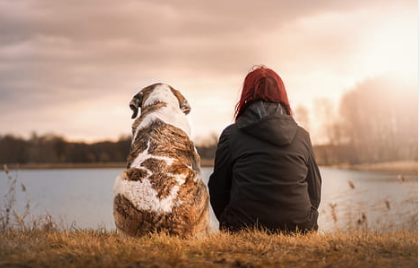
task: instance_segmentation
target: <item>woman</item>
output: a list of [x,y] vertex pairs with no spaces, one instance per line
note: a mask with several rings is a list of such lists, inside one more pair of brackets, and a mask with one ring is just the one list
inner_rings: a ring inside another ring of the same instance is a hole
[[249,227],[273,231],[299,232],[314,231],[318,229],[317,221],[321,187],[321,177],[316,161],[308,132],[298,126],[291,115],[291,110],[284,85],[280,77],[271,69],[261,66],[248,73],[245,79],[240,100],[236,106],[235,123],[227,127],[221,134],[216,153],[214,171],[209,180],[210,201],[222,230],[238,231]]

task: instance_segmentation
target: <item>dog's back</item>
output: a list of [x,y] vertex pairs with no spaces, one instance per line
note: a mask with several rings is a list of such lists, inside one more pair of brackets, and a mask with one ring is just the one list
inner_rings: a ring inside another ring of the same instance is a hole
[[[144,235],[150,232],[165,232],[181,236],[201,235],[207,233],[208,225],[208,196],[206,188],[201,179],[199,157],[187,133],[182,129],[176,126],[177,122],[167,122],[174,118],[174,111],[169,108],[169,115],[165,117],[165,103],[158,102],[146,107],[140,116],[133,125],[133,138],[132,147],[128,158],[127,169],[119,175],[115,183],[114,214],[117,229],[126,234],[134,236]],[[179,108],[177,112],[183,112]]]

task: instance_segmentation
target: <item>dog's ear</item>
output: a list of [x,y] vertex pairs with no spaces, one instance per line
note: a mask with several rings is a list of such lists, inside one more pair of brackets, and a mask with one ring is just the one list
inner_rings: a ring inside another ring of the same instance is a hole
[[191,106],[190,105],[184,96],[177,90],[171,87],[170,87],[173,93],[177,98],[178,99],[181,111],[182,111],[187,115],[189,114],[191,110]]
[[137,117],[139,108],[141,108],[142,101],[143,99],[143,92],[141,91],[135,95],[130,102],[129,107],[130,105],[130,108],[133,112],[132,119],[135,119]]

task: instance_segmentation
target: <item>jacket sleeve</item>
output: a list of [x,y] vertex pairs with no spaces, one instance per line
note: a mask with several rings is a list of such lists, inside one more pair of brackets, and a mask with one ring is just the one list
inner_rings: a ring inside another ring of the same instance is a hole
[[210,202],[216,217],[220,222],[220,216],[223,211],[228,204],[230,199],[230,194],[232,175],[232,166],[231,153],[229,143],[228,131],[226,129],[221,135],[218,143],[215,157],[214,170],[209,179],[208,185],[209,189],[210,198]]
[[308,190],[310,199],[312,206],[318,209],[320,204],[321,198],[321,189],[322,181],[318,165],[317,165],[316,161],[311,142],[309,141],[309,151],[308,168],[308,172],[306,180],[308,184]]

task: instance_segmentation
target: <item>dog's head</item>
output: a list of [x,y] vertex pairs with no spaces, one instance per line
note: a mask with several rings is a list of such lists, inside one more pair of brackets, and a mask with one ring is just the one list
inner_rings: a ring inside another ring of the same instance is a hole
[[132,119],[136,118],[138,114],[138,110],[160,103],[164,103],[168,106],[175,105],[181,109],[181,111],[187,114],[191,111],[191,107],[185,97],[177,90],[166,84],[161,83],[157,83],[149,86],[141,90],[134,96],[130,102],[129,106],[133,112]]

